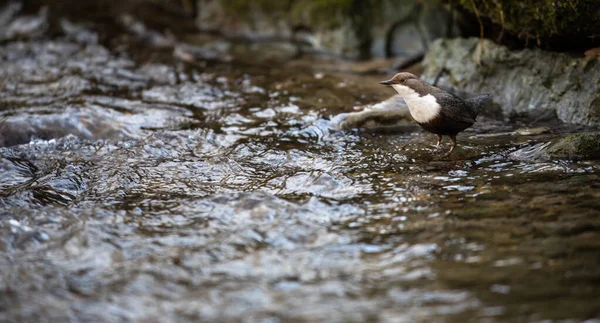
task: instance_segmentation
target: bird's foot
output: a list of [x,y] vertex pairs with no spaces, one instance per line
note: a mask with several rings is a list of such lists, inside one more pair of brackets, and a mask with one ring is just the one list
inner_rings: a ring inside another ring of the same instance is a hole
[[451,142],[451,147],[450,149],[445,156],[448,157],[454,150],[457,144],[456,141],[456,136],[450,136]]
[[437,149],[439,149],[442,141],[442,136],[440,135],[436,135],[438,140],[437,139],[437,143],[435,147]]

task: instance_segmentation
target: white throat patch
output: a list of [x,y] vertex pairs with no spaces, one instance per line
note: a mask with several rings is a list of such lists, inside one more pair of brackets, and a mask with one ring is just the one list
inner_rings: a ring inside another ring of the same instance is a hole
[[395,84],[392,86],[404,99],[414,120],[420,123],[426,123],[437,117],[442,107],[437,103],[435,97],[428,93],[426,96],[420,97],[418,93],[409,87],[403,85]]

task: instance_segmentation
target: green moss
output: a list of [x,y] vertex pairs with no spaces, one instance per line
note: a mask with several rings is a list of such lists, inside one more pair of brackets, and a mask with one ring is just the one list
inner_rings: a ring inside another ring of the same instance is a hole
[[490,18],[494,23],[503,25],[506,30],[525,37],[534,38],[546,38],[556,35],[577,35],[592,36],[598,33],[600,22],[600,1],[596,0],[548,0],[532,1],[510,0],[460,0],[460,5],[473,12],[473,3],[480,15]]
[[569,135],[552,144],[547,151],[547,155],[552,158],[600,159],[600,132],[587,132],[585,133],[580,133]]

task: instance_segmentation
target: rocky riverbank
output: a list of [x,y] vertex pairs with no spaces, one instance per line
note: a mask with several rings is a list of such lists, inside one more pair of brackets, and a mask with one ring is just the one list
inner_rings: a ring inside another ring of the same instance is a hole
[[540,121],[556,119],[562,122],[595,126],[600,126],[600,60],[596,57],[579,57],[563,53],[557,53],[536,49],[511,50],[488,40],[481,41],[477,38],[463,39],[440,39],[431,46],[423,63],[425,67],[423,77],[431,82],[443,71],[442,77],[439,79],[440,85],[460,91],[474,93],[490,93],[494,95],[494,102],[499,105],[503,116],[508,120],[521,118],[532,121]]

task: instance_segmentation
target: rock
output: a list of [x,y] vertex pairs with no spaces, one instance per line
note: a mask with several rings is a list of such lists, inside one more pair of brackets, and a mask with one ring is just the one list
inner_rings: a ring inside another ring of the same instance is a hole
[[399,95],[395,95],[387,100],[377,104],[370,106],[363,107],[363,111],[348,113],[343,113],[332,118],[331,123],[335,130],[344,130],[357,128],[380,132],[411,132],[420,128],[412,121],[407,107],[403,100]]
[[448,22],[451,17],[450,12],[438,1],[418,1],[414,0],[369,2],[348,0],[334,1],[293,0],[281,2],[243,0],[239,1],[213,0],[199,0],[198,5],[197,25],[202,30],[217,31],[231,38],[242,38],[259,42],[291,42],[302,48],[304,52],[314,52],[352,59],[390,56],[408,56],[424,52],[430,43],[437,38],[458,33],[458,29],[448,30]]
[[[448,72],[438,80],[441,86],[461,89],[471,93],[491,93],[494,97],[494,102],[501,106],[503,116],[507,118],[523,117],[532,120],[557,118],[562,122],[595,126],[600,125],[600,60],[593,57],[575,58],[563,53],[548,52],[538,49],[527,49],[514,51],[485,39],[479,45],[479,39],[475,38],[460,39],[442,39],[435,41],[429,50],[423,63],[425,68],[423,78],[432,82],[443,68]],[[481,53],[477,48],[481,45]]]
[[549,130],[552,130],[548,127],[536,127],[534,128],[520,128],[514,131],[515,136],[516,135],[525,136],[533,136],[543,134],[551,131]]
[[525,161],[532,161],[536,160],[547,159],[545,153],[550,145],[550,142],[543,142],[545,143],[540,143],[530,146],[525,147],[517,150],[509,154],[509,158],[512,160]]
[[600,2],[595,0],[559,1],[525,1],[503,0],[486,1],[480,0],[459,0],[462,7],[472,12],[475,6],[479,15],[488,18],[496,25],[501,25],[501,29],[508,34],[534,41],[539,45],[544,45],[548,43],[555,47],[572,48],[592,43],[598,44],[598,27],[600,23]]
[[547,149],[546,154],[549,158],[586,159],[600,159],[600,132],[583,132],[585,133],[570,134],[563,138],[554,141]]
[[540,143],[522,148],[510,154],[510,159],[523,161],[544,160],[564,159],[577,160],[595,160],[600,159],[600,132],[583,132],[581,133],[569,134],[561,138],[554,139],[553,141]]

